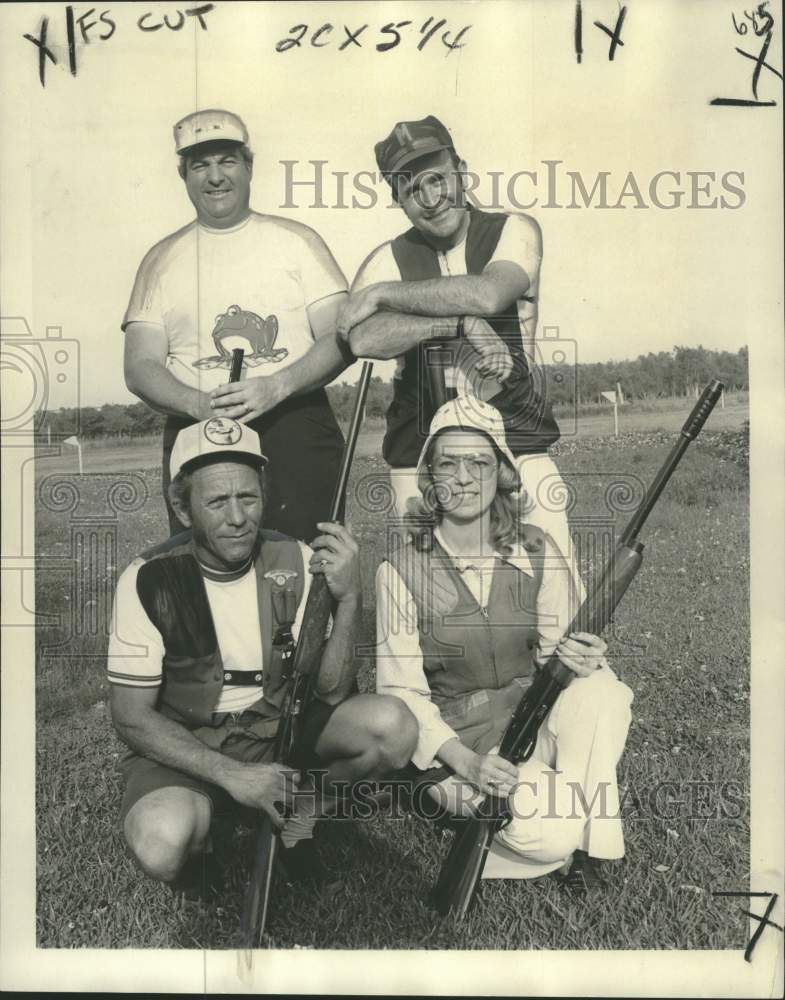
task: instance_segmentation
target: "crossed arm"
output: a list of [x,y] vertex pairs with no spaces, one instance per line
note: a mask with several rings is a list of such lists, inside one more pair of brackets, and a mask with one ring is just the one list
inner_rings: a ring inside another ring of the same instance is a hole
[[257,376],[219,387],[210,394],[185,385],[167,370],[168,338],[163,327],[143,322],[130,322],[126,328],[124,365],[126,384],[131,391],[158,412],[200,420],[215,416],[224,416],[247,422],[272,409],[289,396],[304,393],[327,384],[355,360],[345,342],[336,332],[338,310],[347,297],[346,292],[339,292],[311,304],[307,310],[314,341],[306,355],[271,376]]
[[488,265],[482,274],[444,277],[419,281],[381,282],[353,292],[341,309],[338,318],[338,333],[347,338],[354,355],[359,357],[388,358],[399,356],[425,339],[454,334],[459,316],[473,317],[476,321],[466,324],[466,336],[480,349],[482,344],[488,350],[499,351],[499,338],[482,317],[498,314],[527,293],[531,281],[523,268],[513,262],[499,261]]

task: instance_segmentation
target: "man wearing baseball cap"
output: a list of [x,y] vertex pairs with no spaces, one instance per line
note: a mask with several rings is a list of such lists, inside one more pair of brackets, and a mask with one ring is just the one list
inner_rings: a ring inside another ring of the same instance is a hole
[[398,515],[405,514],[408,501],[418,495],[414,469],[435,408],[423,384],[421,344],[434,338],[451,340],[458,391],[473,392],[498,408],[503,415],[507,438],[525,487],[530,508],[527,519],[547,531],[569,559],[573,549],[563,508],[542,499],[568,495],[547,449],[560,434],[533,362],[542,245],[540,227],[531,216],[484,212],[467,205],[464,187],[465,162],[457,154],[449,130],[431,114],[422,120],[397,122],[391,133],[375,146],[376,161],[412,228],[375,249],[362,264],[339,316],[338,327],[357,357],[399,358],[392,403],[388,411],[383,453],[390,467]]
[[[206,109],[191,114],[174,124],[174,137],[179,171],[197,218],[153,246],[140,265],[122,325],[125,335],[125,375],[129,389],[158,411],[166,414],[163,463],[164,495],[168,484],[169,455],[178,430],[215,414],[247,423],[262,435],[271,462],[264,525],[308,541],[316,535],[316,522],[325,518],[342,450],[342,437],[323,388],[352,358],[335,331],[337,310],[346,297],[346,280],[326,245],[313,230],[297,222],[252,211],[249,204],[253,164],[247,128],[241,118],[226,110]],[[232,348],[245,350],[242,380],[228,384]],[[171,532],[180,530],[174,511],[169,507]]]
[[266,811],[282,830],[282,859],[290,879],[324,875],[311,841],[315,821],[313,797],[296,797],[292,817],[283,824],[276,803],[291,804],[300,775],[272,761],[273,745],[286,688],[286,664],[294,651],[312,574],[322,573],[336,605],[331,632],[325,644],[314,700],[303,718],[301,767],[326,770],[325,785],[378,776],[405,763],[416,739],[416,723],[403,702],[393,697],[356,694],[355,639],[361,608],[358,548],[350,532],[338,523],[320,522],[314,548],[263,528],[266,458],[254,429],[228,417],[214,417],[180,430],[171,453],[170,499],[185,533],[140,555],[119,577],[108,658],[112,716],[116,731],[130,749],[121,766],[126,779],[121,814],[125,838],[134,857],[149,877],[186,886],[202,873],[213,813],[229,812],[238,805]]

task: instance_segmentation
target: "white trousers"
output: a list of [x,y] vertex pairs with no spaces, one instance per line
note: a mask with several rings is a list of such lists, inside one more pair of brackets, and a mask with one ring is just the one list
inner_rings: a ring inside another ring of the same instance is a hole
[[614,859],[624,857],[624,845],[616,771],[630,725],[633,694],[629,687],[618,680],[610,668],[603,667],[587,677],[576,677],[561,694],[541,727],[532,757],[518,768],[519,783],[511,799],[513,821],[497,835],[497,841],[517,854],[530,870],[520,870],[520,877],[534,877],[559,868],[577,848],[598,859]]
[[[539,731],[533,756],[518,767],[518,783],[510,798],[512,822],[497,834],[483,877],[536,878],[561,867],[577,848],[600,860],[624,857],[624,845],[616,771],[630,724],[633,692],[606,666],[585,678],[576,677],[558,698]],[[478,805],[483,797],[452,775],[431,791],[434,798],[454,813],[466,815],[466,806]]]
[[[570,492],[563,480],[555,463],[549,454],[520,455],[515,461],[525,493],[524,506],[524,520],[538,527],[550,536],[569,565],[577,593],[577,604],[584,600],[585,590],[578,571],[574,548],[568,525],[567,510]],[[420,498],[415,468],[390,469],[390,481],[394,496],[394,514],[401,519],[406,513],[409,498]]]

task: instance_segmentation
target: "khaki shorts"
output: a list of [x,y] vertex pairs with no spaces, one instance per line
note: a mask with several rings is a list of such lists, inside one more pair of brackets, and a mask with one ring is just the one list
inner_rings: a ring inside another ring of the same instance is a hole
[[[208,797],[214,813],[223,814],[233,811],[238,806],[223,789],[214,784],[165,766],[149,758],[130,752],[119,766],[125,778],[125,788],[121,806],[120,817],[122,824],[135,803],[151,792],[163,787],[176,787],[189,789]],[[191,731],[192,735],[213,749],[233,759],[249,763],[272,762],[274,744],[279,720],[267,718],[250,709],[238,714],[228,714],[218,725],[197,728]],[[315,747],[336,706],[314,699],[305,714],[300,739],[300,767],[315,767],[321,765]]]

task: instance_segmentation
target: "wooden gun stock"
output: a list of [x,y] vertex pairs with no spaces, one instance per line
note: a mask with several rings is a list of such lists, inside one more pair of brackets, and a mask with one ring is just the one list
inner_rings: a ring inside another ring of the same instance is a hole
[[456,396],[455,388],[448,388],[446,384],[446,370],[453,362],[456,349],[454,340],[441,340],[436,338],[431,340],[423,341],[421,345],[421,364],[425,371],[427,390],[433,413],[445,403]]

